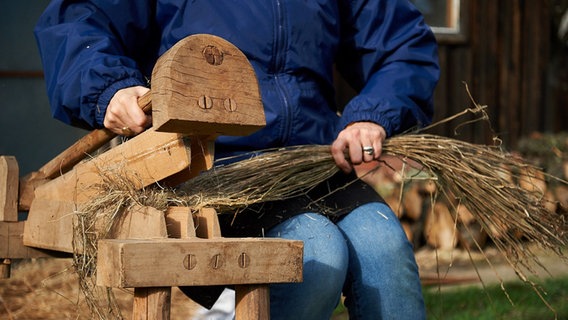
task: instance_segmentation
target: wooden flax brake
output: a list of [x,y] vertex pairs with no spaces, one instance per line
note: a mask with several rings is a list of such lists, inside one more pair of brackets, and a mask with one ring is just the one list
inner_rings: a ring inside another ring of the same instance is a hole
[[[247,135],[264,126],[265,120],[255,73],[244,54],[230,43],[216,36],[200,34],[183,39],[161,56],[154,67],[150,92],[139,100],[139,106],[152,113],[153,126],[141,134],[92,158],[84,159],[115,136],[107,129],[94,130],[37,171],[19,180],[16,158],[7,156],[0,157],[0,257],[4,258],[0,276],[9,277],[9,259],[68,254],[81,248],[73,248],[73,231],[74,213],[84,205],[101,194],[93,186],[104,183],[104,172],[118,171],[138,189],[158,183],[174,186],[191,178],[203,170],[210,169],[213,163],[213,141],[219,135]],[[186,207],[170,207],[165,213],[150,207],[139,206],[131,209],[116,221],[109,239],[101,239],[98,244],[97,285],[135,288],[133,315],[135,319],[169,319],[170,290],[173,286],[235,285],[237,295],[236,319],[269,319],[268,283],[302,282],[303,242],[277,239],[222,238],[217,213],[211,208],[196,210]],[[26,221],[18,221],[18,210],[29,211]]]

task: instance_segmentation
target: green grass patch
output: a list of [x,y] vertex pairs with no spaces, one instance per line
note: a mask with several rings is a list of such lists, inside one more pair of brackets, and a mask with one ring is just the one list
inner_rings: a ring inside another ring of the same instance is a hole
[[[507,319],[536,319],[541,320],[554,319],[554,314],[541,299],[530,285],[520,282],[505,283],[503,288],[499,285],[492,285],[485,288],[471,287],[447,290],[441,290],[437,287],[424,288],[424,296],[428,314],[428,319],[460,320],[471,319],[481,320]],[[556,312],[559,319],[568,319],[568,277],[560,277],[538,282],[546,294],[544,297],[546,301]]]
[[[500,285],[490,285],[485,288],[473,287],[454,288],[430,287],[424,288],[424,295],[427,311],[427,319],[432,320],[496,320],[500,319],[507,320],[511,319],[520,320],[540,320],[555,319],[555,315],[540,298],[530,285],[519,282],[504,283],[505,294]],[[545,299],[557,313],[557,319],[568,319],[568,275],[536,282],[542,287],[546,294]],[[347,311],[340,305],[336,310],[333,319],[341,320],[348,319]],[[513,303],[508,300],[507,295]]]

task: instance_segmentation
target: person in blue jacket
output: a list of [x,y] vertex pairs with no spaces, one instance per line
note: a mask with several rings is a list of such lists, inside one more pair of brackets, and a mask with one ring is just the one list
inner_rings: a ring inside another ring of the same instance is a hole
[[[231,42],[247,56],[257,75],[267,121],[266,127],[247,137],[219,137],[216,141],[216,158],[269,148],[309,144],[330,144],[334,160],[342,172],[333,182],[341,191],[326,201],[325,206],[309,207],[309,198],[268,204],[262,207],[269,219],[265,220],[245,214],[233,225],[224,227],[223,233],[241,235],[262,230],[264,236],[304,240],[304,282],[297,284],[281,284],[270,286],[272,319],[329,319],[342,296],[352,319],[424,319],[425,310],[417,267],[412,248],[392,210],[365,183],[351,184],[349,188],[341,188],[352,174],[355,165],[378,160],[385,139],[413,128],[430,124],[433,112],[432,95],[439,76],[436,40],[420,14],[408,0],[248,0],[244,1],[166,0],[108,0],[76,1],[54,0],[49,4],[34,30],[42,59],[50,104],[55,118],[71,125],[90,129],[105,127],[118,134],[135,136],[151,125],[151,118],[142,112],[135,101],[147,91],[152,69],[158,57],[185,36],[202,33],[217,35]],[[336,106],[333,76],[334,66],[358,94],[344,106]],[[332,208],[329,213],[318,208]]]

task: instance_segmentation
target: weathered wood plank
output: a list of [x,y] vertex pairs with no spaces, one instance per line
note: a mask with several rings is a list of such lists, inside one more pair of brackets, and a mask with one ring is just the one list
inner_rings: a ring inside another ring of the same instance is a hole
[[11,222],[0,221],[0,258],[19,259],[23,259],[47,257],[62,256],[60,253],[37,249],[26,246],[23,243],[23,234],[25,221]]
[[[490,121],[495,122],[499,119],[499,108],[496,108],[497,102],[501,93],[499,86],[499,75],[500,71],[498,67],[500,44],[501,42],[497,36],[499,33],[499,2],[495,1],[471,1],[474,10],[471,14],[475,19],[472,24],[472,46],[469,50],[473,56],[473,63],[474,85],[470,88],[475,99],[479,103],[485,105],[489,104],[489,108],[486,111],[490,117]],[[476,126],[476,132],[477,140],[471,140],[471,142],[482,143],[493,143],[494,133],[487,130],[487,126]]]
[[36,189],[36,197],[55,200],[70,201],[77,203],[84,203],[97,194],[98,190],[93,187],[108,180],[117,179],[121,181],[128,179],[137,189],[150,185],[182,170],[188,168],[191,162],[189,145],[186,145],[186,140],[181,134],[157,132],[152,128],[88,161],[79,164],[66,174],[41,186]]
[[18,210],[23,211],[29,211],[32,203],[35,196],[35,190],[40,186],[50,181],[50,179],[44,178],[42,174],[38,172],[33,172],[19,179],[19,195]]
[[125,240],[106,239],[99,241],[97,265],[97,285],[112,287],[194,286],[207,285],[256,284],[298,282],[302,280],[302,265],[303,243],[298,241],[275,239],[233,238],[197,239]]
[[16,158],[12,156],[0,156],[0,221],[18,221],[18,205],[19,167]]
[[188,168],[191,162],[190,151],[183,136],[179,134],[158,132],[151,129],[118,146],[88,161],[78,164],[69,172],[38,187],[29,214],[24,233],[24,245],[66,252],[73,252],[72,242],[73,232],[73,220],[74,212],[79,209],[81,204],[85,203],[100,192],[95,186],[108,182],[104,179],[130,179],[135,188],[142,188]]
[[542,130],[546,112],[543,112],[543,103],[542,99],[547,96],[547,90],[544,84],[547,83],[548,71],[548,67],[550,56],[550,39],[553,39],[550,34],[552,29],[550,25],[550,12],[553,10],[543,10],[542,7],[550,7],[549,0],[536,1],[526,1],[523,3],[522,42],[522,49],[523,59],[521,67],[522,81],[520,91],[520,113],[522,116],[522,121],[520,131],[526,134]]

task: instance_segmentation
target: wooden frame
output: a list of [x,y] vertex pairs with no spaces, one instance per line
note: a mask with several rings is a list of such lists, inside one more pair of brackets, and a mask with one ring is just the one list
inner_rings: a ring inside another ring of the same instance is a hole
[[[467,29],[468,24],[467,13],[467,0],[430,0],[426,3],[418,0],[411,1],[416,4],[417,8],[422,11],[426,21],[430,26],[436,37],[439,43],[446,44],[457,44],[467,42]],[[442,15],[438,14],[440,9],[445,11]],[[427,9],[432,10],[429,13]]]

